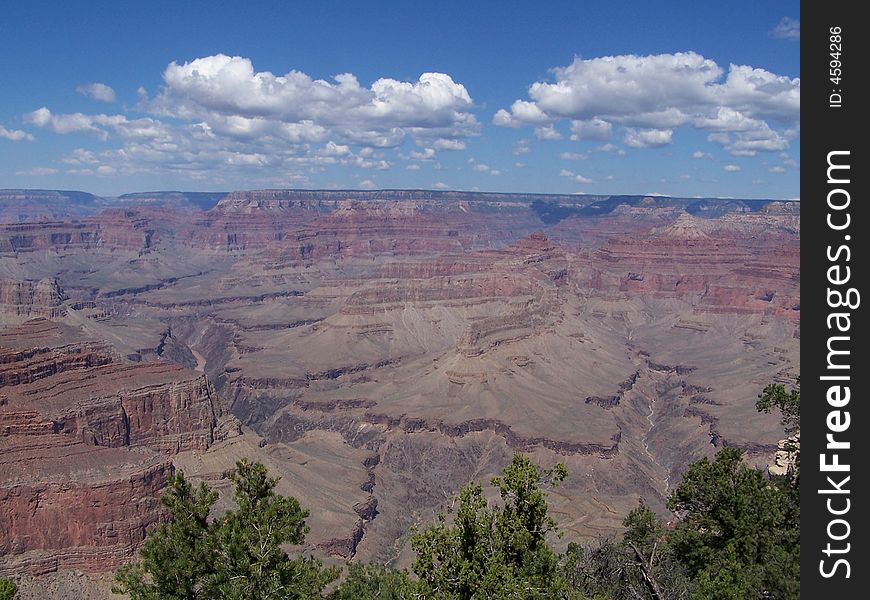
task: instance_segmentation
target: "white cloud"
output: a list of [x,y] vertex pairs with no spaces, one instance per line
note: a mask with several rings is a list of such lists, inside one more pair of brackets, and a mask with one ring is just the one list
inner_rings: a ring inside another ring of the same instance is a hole
[[134,138],[141,138],[156,137],[166,132],[166,128],[158,121],[148,118],[129,120],[123,115],[108,115],[104,114],[88,115],[82,113],[62,114],[54,114],[47,107],[42,107],[24,115],[25,122],[38,127],[47,129],[57,134],[87,133],[96,135],[104,140],[108,138],[110,129],[121,137]]
[[571,152],[564,152],[559,155],[562,160],[585,160],[589,158],[588,154],[575,153]]
[[589,120],[571,120],[570,127],[572,134],[570,138],[572,141],[591,140],[595,140],[606,141],[612,137],[613,124],[596,117]]
[[317,153],[323,156],[333,156],[337,157],[342,156],[346,156],[350,154],[350,149],[348,145],[343,145],[337,144],[332,141],[330,141]]
[[519,139],[514,145],[512,151],[513,154],[519,156],[517,155],[527,154],[531,152],[530,140],[526,139]]
[[727,172],[737,172],[741,170],[741,167],[737,165],[733,164],[728,164],[723,167],[723,169]]
[[596,148],[596,151],[603,152],[611,152],[619,150],[618,146],[612,143],[608,143],[600,146]]
[[520,162],[518,161],[514,163],[514,166],[517,168],[524,168],[527,166],[526,163]]
[[98,175],[108,176],[117,174],[117,169],[110,165],[100,165],[96,171]]
[[773,166],[768,168],[768,171],[772,173],[783,173],[787,170],[782,166],[776,165],[778,166]]
[[457,151],[464,150],[466,147],[466,142],[461,140],[449,139],[445,139],[441,138],[436,140],[433,145],[434,149],[438,150]]
[[368,169],[386,170],[391,168],[392,164],[388,161],[383,159],[370,159],[359,156],[357,156],[352,159],[344,163],[361,168]]
[[79,85],[75,90],[79,93],[90,97],[96,100],[104,102],[115,102],[116,96],[115,91],[109,86],[102,83],[95,82],[93,83]]
[[509,127],[519,127],[526,124],[545,124],[551,121],[550,117],[543,112],[536,103],[520,100],[518,100],[513,103],[509,112],[503,109],[497,111],[493,118],[494,125]]
[[575,174],[571,171],[566,169],[562,169],[559,174],[560,177],[574,177]]
[[424,148],[423,152],[413,151],[411,153],[411,157],[418,160],[434,160],[436,157],[436,151],[432,148]]
[[771,35],[777,38],[793,40],[800,40],[800,20],[785,16],[780,21],[771,31]]
[[406,170],[413,171],[418,171],[421,169],[420,165],[416,164],[410,164],[406,166]]
[[450,186],[443,182],[439,181],[431,185],[435,189],[450,189]]
[[592,180],[583,176],[578,174],[574,177],[574,181],[577,183],[582,184],[587,184],[592,183]]
[[31,134],[21,130],[10,130],[1,125],[0,126],[0,138],[7,139],[13,141],[34,141],[35,138]]
[[58,169],[49,167],[34,167],[27,170],[16,171],[16,175],[21,176],[46,176],[53,175],[58,173]]
[[369,179],[364,179],[366,180],[362,180],[359,184],[359,188],[362,189],[375,189],[377,186],[375,182]]
[[536,127],[534,131],[535,137],[540,140],[558,140],[562,138],[562,134],[557,131],[553,125],[547,125],[549,126]]
[[478,163],[474,165],[473,169],[476,171],[481,172],[485,172],[490,170],[490,168],[487,164],[483,163]]
[[[800,79],[778,75],[762,69],[744,65],[729,65],[727,69],[694,52],[642,56],[622,55],[586,59],[576,58],[569,66],[552,69],[554,81],[537,81],[528,88],[529,100],[517,100],[507,109],[500,109],[493,120],[496,125],[515,127],[530,125],[540,128],[553,126],[560,120],[569,119],[573,140],[610,139],[615,127],[625,127],[627,144],[634,147],[656,147],[668,144],[675,128],[687,127],[735,135],[735,143],[727,150],[740,153],[776,150],[791,137],[796,137],[800,114]],[[779,134],[778,143],[759,143],[758,138],[771,138]]]
[[696,159],[712,158],[712,156],[708,153],[702,152],[704,151],[697,150],[692,153],[692,157]]
[[721,145],[731,154],[737,156],[754,156],[759,152],[775,152],[785,150],[790,146],[786,134],[773,130],[765,124],[758,129],[733,133],[713,133],[708,136],[708,140]]
[[673,131],[669,129],[665,130],[649,129],[640,130],[632,128],[627,128],[625,132],[624,143],[628,146],[634,148],[655,148],[664,146],[670,144],[672,140]]
[[490,172],[490,175],[497,176],[501,175],[502,173],[501,171],[496,169],[492,169]]
[[479,124],[470,112],[473,102],[465,87],[443,73],[423,73],[415,83],[382,78],[365,87],[350,73],[336,75],[331,82],[313,78],[301,71],[291,71],[279,76],[267,71],[256,72],[249,58],[219,54],[196,59],[180,65],[174,61],[164,71],[165,88],[148,104],[156,112],[179,118],[203,119],[209,122],[217,115],[264,119],[274,123],[310,123],[327,128],[343,140],[378,146],[398,145],[407,134],[415,138],[457,138],[478,134]]
[[[174,174],[190,179],[218,182],[243,181],[248,185],[309,185],[309,175],[331,165],[355,168],[383,170],[392,168],[392,157],[403,158],[396,149],[410,138],[422,148],[413,155],[418,159],[433,160],[438,150],[464,150],[468,137],[478,135],[481,127],[472,113],[473,102],[465,87],[444,73],[424,73],[415,82],[382,78],[365,87],[351,74],[341,74],[326,82],[295,70],[281,76],[255,71],[250,59],[215,55],[182,64],[171,63],[164,72],[164,86],[153,96],[140,89],[137,110],[149,113],[146,117],[112,114],[57,113],[44,106],[23,116],[26,123],[59,134],[88,134],[115,146],[101,151],[80,149],[61,159],[77,171],[90,170],[107,174],[110,167],[116,174]],[[0,131],[3,137],[29,139],[31,134]],[[84,94],[98,90],[94,87],[80,86]]]

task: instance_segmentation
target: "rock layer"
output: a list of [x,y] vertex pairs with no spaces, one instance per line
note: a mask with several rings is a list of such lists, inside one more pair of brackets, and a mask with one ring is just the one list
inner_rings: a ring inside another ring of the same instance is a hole
[[38,320],[4,332],[4,342],[19,347],[0,349],[0,523],[0,574],[48,572],[60,568],[106,570],[128,561],[150,527],[163,517],[158,495],[171,471],[171,455],[186,450],[204,451],[212,441],[220,408],[214,390],[205,375],[168,363],[119,364],[102,343],[86,342],[21,347],[28,341],[48,342],[64,335],[60,328],[44,327]]

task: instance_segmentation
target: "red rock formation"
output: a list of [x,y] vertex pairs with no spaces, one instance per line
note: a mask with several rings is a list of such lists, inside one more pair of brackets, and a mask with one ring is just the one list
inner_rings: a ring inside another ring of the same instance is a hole
[[45,278],[36,282],[30,281],[16,281],[5,279],[0,279],[0,314],[4,314],[19,317],[38,317],[57,318],[63,316],[67,310],[63,307],[63,302],[67,299],[57,280],[53,278]]
[[76,568],[88,571],[109,571],[129,561],[150,528],[164,516],[158,497],[171,468],[169,458],[143,449],[97,448],[80,443],[63,444],[63,435],[12,434],[0,437],[4,450],[0,455],[0,471],[4,472],[0,492],[0,575],[29,573],[37,575],[63,568]]
[[700,311],[773,314],[799,320],[799,235],[792,216],[745,215],[738,218],[702,219],[683,214],[671,225],[653,230],[643,235],[622,235],[613,237],[602,247],[590,255],[584,271],[586,284],[593,289],[620,292],[631,295],[645,294],[691,298]]
[[[0,224],[0,253],[15,253],[45,250],[61,251],[84,250],[99,248],[140,252],[148,249],[155,244],[155,225],[144,210],[107,209],[96,215],[77,220],[42,222],[30,222],[10,224]],[[155,209],[154,214],[163,214]]]
[[[0,574],[45,572],[63,567],[97,571],[111,569],[129,560],[149,528],[163,516],[158,497],[171,468],[171,455],[185,449],[205,450],[212,441],[220,409],[212,386],[204,374],[164,362],[131,364],[115,363],[98,343],[65,343],[70,332],[53,323],[35,321],[4,333],[1,340],[17,346],[0,348],[0,565]],[[45,343],[53,338],[60,343],[54,346],[21,347],[26,340]]]

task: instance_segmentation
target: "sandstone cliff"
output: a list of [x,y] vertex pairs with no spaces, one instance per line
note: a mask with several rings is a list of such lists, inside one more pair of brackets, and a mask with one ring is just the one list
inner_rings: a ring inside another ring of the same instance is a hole
[[163,517],[158,497],[171,468],[171,456],[183,450],[205,450],[212,442],[220,408],[213,388],[204,375],[166,362],[132,364],[116,363],[107,346],[92,342],[67,343],[62,328],[31,321],[15,329],[4,330],[0,359],[0,574],[41,573],[64,567],[97,571],[111,569],[129,560],[150,527]]

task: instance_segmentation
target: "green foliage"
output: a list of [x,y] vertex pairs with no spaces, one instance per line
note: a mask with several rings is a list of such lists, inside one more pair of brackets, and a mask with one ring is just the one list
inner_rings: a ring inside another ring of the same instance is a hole
[[378,564],[354,564],[350,566],[348,576],[338,589],[329,596],[329,600],[410,600],[416,597],[414,584],[409,578],[407,572],[393,570]]
[[168,488],[161,499],[170,512],[170,520],[149,535],[140,552],[142,559],[140,563],[120,568],[116,575],[116,593],[129,593],[131,600],[286,599],[319,598],[321,590],[337,576],[336,569],[324,569],[318,561],[306,557],[289,558],[281,547],[285,544],[301,544],[308,529],[304,522],[309,513],[302,509],[296,499],[280,496],[273,491],[278,480],[269,478],[264,465],[241,460],[230,477],[235,485],[233,497],[238,508],[210,522],[207,518],[218,495],[203,483],[195,490],[181,472],[170,479]]
[[[122,590],[129,593],[131,600],[177,600],[206,597],[200,593],[204,587],[208,576],[214,569],[211,534],[207,519],[211,508],[218,496],[203,483],[195,490],[180,471],[168,480],[168,487],[160,501],[167,507],[172,518],[170,522],[162,524],[147,538],[140,551],[142,562],[123,567],[116,573],[116,579]],[[151,580],[146,584],[146,573]]]
[[575,544],[569,545],[565,563],[566,576],[573,588],[593,597],[611,600],[632,600],[648,598],[655,600],[687,600],[691,583],[686,570],[668,546],[664,525],[653,512],[642,504],[628,514],[622,524],[627,528],[621,540],[603,539],[595,546],[586,550]]
[[713,462],[705,459],[692,464],[671,496],[668,505],[680,518],[680,523],[669,535],[670,545],[695,578],[698,586],[692,598],[793,598],[799,595],[799,500],[796,489],[786,482],[767,479],[762,471],[748,467],[742,462],[742,450],[727,448],[719,452]]
[[798,379],[797,388],[787,391],[782,384],[770,384],[765,387],[756,404],[757,411],[770,413],[773,408],[780,409],[782,417],[782,424],[787,435],[792,435],[800,432],[800,379]]
[[0,600],[12,600],[17,592],[17,587],[15,583],[10,579],[4,578],[0,578]]
[[523,599],[572,598],[559,567],[559,559],[546,542],[546,535],[556,533],[556,523],[548,514],[546,501],[547,493],[541,488],[542,484],[557,486],[568,474],[563,464],[542,472],[528,457],[516,454],[501,476],[493,479],[492,484],[498,488],[503,506],[488,506],[481,484],[469,484],[460,491],[455,519],[449,524],[445,515],[439,515],[439,523],[413,535],[411,545],[418,555],[412,569],[418,577],[419,592],[423,598],[443,600]]

